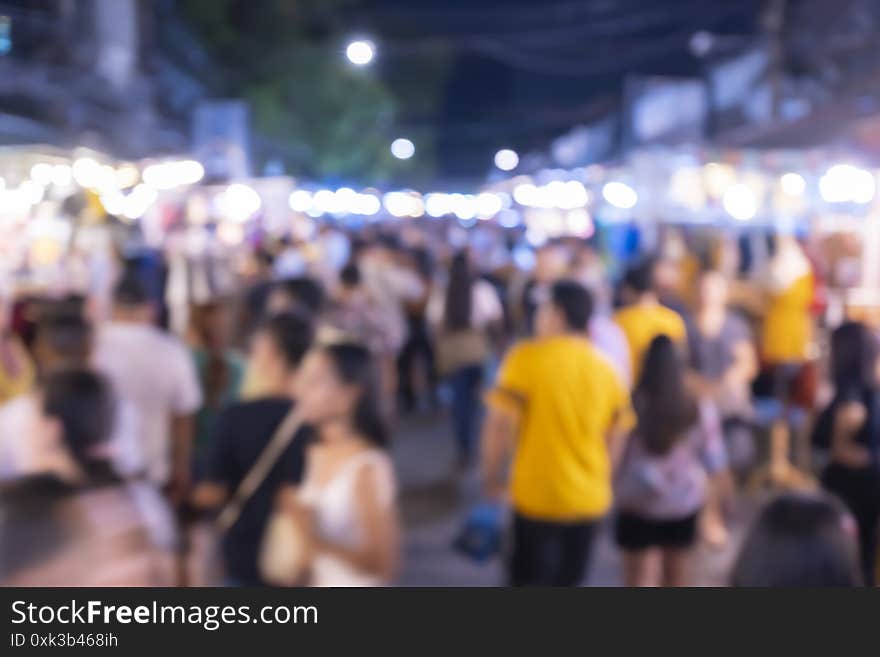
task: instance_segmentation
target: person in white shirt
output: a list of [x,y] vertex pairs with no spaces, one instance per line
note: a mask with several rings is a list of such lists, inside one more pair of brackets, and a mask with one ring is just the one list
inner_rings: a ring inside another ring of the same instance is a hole
[[388,435],[380,407],[373,359],[367,348],[358,344],[338,343],[313,348],[303,361],[296,383],[297,409],[305,423],[315,429],[317,439],[307,446],[305,472],[301,485],[285,487],[278,496],[280,506],[302,538],[305,573],[288,573],[291,583],[306,578],[309,585],[320,587],[386,586],[393,581],[400,558],[400,529],[396,479],[393,463],[387,451]]
[[180,341],[152,325],[154,311],[144,287],[132,274],[124,276],[115,289],[112,320],[98,328],[93,361],[96,367],[109,378],[118,394],[133,404],[138,416],[138,441],[144,455],[147,478],[157,485],[167,488],[172,500],[178,502],[183,500],[190,482],[191,466],[190,459],[194,430],[193,415],[201,405],[201,390],[193,362],[186,348]]

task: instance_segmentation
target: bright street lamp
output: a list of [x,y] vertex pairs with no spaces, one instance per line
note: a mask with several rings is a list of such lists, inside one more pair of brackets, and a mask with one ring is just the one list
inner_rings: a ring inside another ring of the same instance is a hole
[[346,56],[351,63],[360,66],[368,65],[373,59],[375,54],[375,47],[372,42],[365,40],[357,40],[348,44],[346,51]]

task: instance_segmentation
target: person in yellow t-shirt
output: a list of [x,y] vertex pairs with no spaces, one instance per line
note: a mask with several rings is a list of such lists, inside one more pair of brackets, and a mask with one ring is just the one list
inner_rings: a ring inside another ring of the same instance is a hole
[[660,335],[666,335],[675,343],[684,347],[687,335],[684,321],[678,313],[660,304],[654,287],[652,263],[644,263],[630,269],[626,274],[623,282],[625,291],[628,296],[628,305],[615,313],[614,319],[625,334],[629,345],[633,375],[632,382],[638,382],[645,355],[652,341]]
[[776,254],[769,265],[765,280],[767,305],[761,333],[761,355],[764,362],[770,366],[803,364],[808,358],[808,352],[812,336],[812,324],[810,309],[813,299],[815,285],[811,265],[794,238],[780,235]]
[[504,358],[495,387],[487,395],[488,415],[484,426],[482,473],[487,496],[494,499],[506,495],[508,487],[502,479],[506,458],[513,454],[509,491],[513,510],[512,549],[507,567],[510,585],[574,586],[580,583],[586,571],[597,522],[608,510],[612,502],[611,473],[621,451],[623,436],[633,423],[629,395],[611,363],[588,341],[586,332],[592,307],[590,293],[576,281],[556,281],[540,304],[536,316],[536,337],[515,345]]
[[760,334],[760,353],[763,364],[771,374],[773,396],[781,406],[779,416],[772,422],[769,473],[771,482],[777,485],[796,487],[808,487],[813,483],[792,465],[790,451],[795,429],[790,420],[789,413],[792,406],[810,405],[808,385],[803,385],[806,364],[809,360],[813,329],[810,308],[813,299],[815,282],[812,267],[794,235],[781,234],[776,237],[776,251],[762,277],[766,302],[766,310]]

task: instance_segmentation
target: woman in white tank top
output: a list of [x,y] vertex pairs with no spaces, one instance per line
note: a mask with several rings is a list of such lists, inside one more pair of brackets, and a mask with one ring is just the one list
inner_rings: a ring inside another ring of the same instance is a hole
[[304,420],[316,428],[320,439],[308,449],[305,476],[300,488],[285,494],[283,502],[306,536],[309,547],[309,582],[314,586],[380,586],[391,582],[397,562],[399,535],[395,478],[391,461],[385,450],[386,434],[379,405],[373,364],[369,351],[363,346],[351,344],[334,344],[314,349],[304,360],[298,383],[298,408]]

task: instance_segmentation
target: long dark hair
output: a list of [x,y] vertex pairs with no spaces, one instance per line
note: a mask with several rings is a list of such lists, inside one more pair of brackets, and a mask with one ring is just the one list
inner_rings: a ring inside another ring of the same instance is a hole
[[446,292],[444,325],[447,330],[464,330],[470,328],[472,311],[472,288],[474,280],[467,251],[459,251],[454,256],[451,264],[448,284]]
[[95,451],[110,440],[116,415],[116,400],[110,383],[102,376],[86,369],[70,368],[50,373],[42,387],[42,413],[58,421],[62,429],[62,439],[77,463],[89,473],[101,469],[106,463],[106,459],[95,456]]
[[837,392],[855,387],[861,390],[874,388],[877,384],[875,371],[878,348],[876,338],[866,326],[857,322],[846,322],[833,331],[831,338],[831,376]]
[[223,303],[217,300],[196,304],[191,305],[191,328],[195,338],[204,351],[206,361],[204,370],[201,374],[206,405],[213,408],[222,403],[224,393],[229,385],[231,375],[226,356],[227,345],[219,343],[216,337],[212,332],[212,324],[220,314],[222,322]]
[[312,320],[301,312],[289,311],[269,316],[257,328],[255,333],[264,333],[270,337],[284,360],[285,366],[290,370],[296,369],[312,345],[314,338],[314,326]]
[[746,537],[731,574],[731,585],[743,587],[763,587],[824,586],[845,587],[860,586],[860,578],[855,540],[846,530],[847,515],[844,509],[835,499],[820,495],[788,494],[775,499],[765,507]]
[[667,335],[660,335],[652,341],[645,358],[641,375],[633,395],[635,409],[638,416],[638,431],[645,447],[651,453],[664,456],[675,445],[698,420],[698,408],[694,396],[687,390],[682,360],[675,345]]
[[353,421],[354,429],[375,445],[381,447],[388,446],[388,433],[381,409],[379,398],[380,389],[376,367],[369,350],[360,344],[350,343],[335,343],[320,347],[328,356],[338,377],[344,384],[356,386],[359,390],[359,396],[354,409]]

